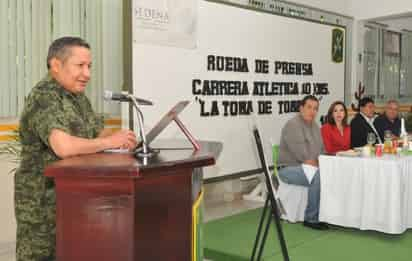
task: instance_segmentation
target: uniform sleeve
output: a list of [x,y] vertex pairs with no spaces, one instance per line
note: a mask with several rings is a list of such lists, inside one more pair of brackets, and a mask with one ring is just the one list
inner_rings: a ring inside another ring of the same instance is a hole
[[38,95],[33,99],[35,99],[31,117],[29,120],[29,125],[34,131],[39,136],[43,143],[50,147],[49,141],[49,137],[53,129],[58,129],[70,134],[70,129],[68,125],[69,124],[65,119],[62,106],[61,105],[59,97],[44,93]]
[[92,123],[88,127],[92,128],[92,130],[93,136],[88,138],[97,138],[101,132],[104,128],[104,117],[103,113],[97,113],[94,111],[89,99],[84,95],[82,101],[86,109],[89,119],[89,123]]
[[100,133],[101,133],[104,128],[104,115],[102,114],[96,114],[96,113],[94,114],[95,120],[94,128],[95,130],[95,136],[94,138],[98,137]]

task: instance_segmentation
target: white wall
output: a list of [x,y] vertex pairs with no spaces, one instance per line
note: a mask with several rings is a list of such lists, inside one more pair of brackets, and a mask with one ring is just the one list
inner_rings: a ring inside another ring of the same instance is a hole
[[[219,171],[205,171],[205,177],[210,178],[258,168],[260,163],[254,158],[254,141],[251,135],[251,129],[255,122],[259,124],[264,141],[278,143],[282,126],[293,114],[278,113],[278,100],[296,100],[304,97],[300,91],[298,95],[268,95],[258,96],[253,94],[253,81],[284,82],[298,82],[300,87],[304,82],[325,82],[329,84],[329,95],[324,96],[320,106],[320,115],[326,114],[327,109],[332,101],[344,99],[344,73],[345,63],[334,63],[331,59],[331,39],[332,26],[268,14],[258,13],[245,9],[203,1],[200,1],[199,7],[197,48],[192,50],[145,44],[134,44],[133,64],[134,92],[140,96],[154,101],[156,105],[151,108],[143,108],[146,126],[153,126],[160,117],[179,100],[187,99],[194,101],[180,116],[196,138],[206,140],[216,140],[224,143],[224,148],[216,164]],[[243,96],[227,95],[205,96],[192,94],[192,79],[247,81],[251,95]],[[248,58],[249,73],[211,71],[207,70],[207,58],[209,54]],[[297,61],[313,64],[314,73],[310,76],[274,74],[274,61]],[[254,109],[253,113],[247,115],[223,116],[222,100],[231,101],[252,101]],[[220,116],[200,117],[200,105],[193,96],[204,101],[208,112],[212,101],[216,99],[220,112]],[[254,59],[269,59],[269,74],[254,74]],[[270,101],[273,105],[273,113],[257,115],[257,100]],[[181,133],[172,125],[162,133],[162,138],[181,138]],[[134,38],[143,37],[136,32]],[[256,28],[252,32],[249,28]],[[234,29],[233,24],[238,25]]]
[[394,19],[390,19],[378,20],[378,22],[381,22],[389,26],[389,30],[401,31],[402,29],[406,29],[412,31],[412,15],[409,17],[405,18],[405,17]]
[[359,82],[363,82],[363,71],[362,64],[360,64],[358,58],[360,53],[363,53],[363,24],[362,20],[384,17],[412,12],[412,0],[394,0],[390,1],[376,0],[349,0],[345,1],[339,0],[294,0],[290,2],[309,6],[354,17],[354,24],[352,42],[352,60],[350,61],[352,65],[352,81],[351,96],[353,99],[353,94],[357,89]]
[[304,5],[337,13],[346,15],[351,16],[358,20],[374,18],[387,16],[410,12],[412,12],[412,0],[394,0],[390,1],[376,0],[319,0],[293,0],[288,2],[290,2]]
[[324,10],[341,14],[350,16],[349,10],[349,6],[348,1],[343,0],[294,0],[289,2],[299,4]]
[[[369,19],[373,18],[382,17],[412,12],[412,0],[394,0],[390,1],[376,0],[348,0],[348,8],[349,14],[359,20],[365,19]],[[324,1],[327,2],[327,0]]]

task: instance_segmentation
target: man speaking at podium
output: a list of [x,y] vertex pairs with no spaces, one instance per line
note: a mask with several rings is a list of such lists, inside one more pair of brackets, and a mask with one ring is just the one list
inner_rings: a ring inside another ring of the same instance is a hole
[[92,59],[89,44],[80,38],[74,37],[64,37],[54,41],[49,48],[47,60],[48,75],[34,87],[26,100],[20,120],[20,138],[22,146],[21,163],[15,175],[15,213],[17,224],[16,261],[43,261],[55,259],[55,194],[53,180],[44,176],[44,170],[47,165],[60,159],[78,155],[94,153],[107,149],[120,148],[133,149],[136,145],[136,137],[132,131],[124,130],[113,133],[103,130],[103,119],[95,114],[88,99],[84,93],[86,86],[90,79]]

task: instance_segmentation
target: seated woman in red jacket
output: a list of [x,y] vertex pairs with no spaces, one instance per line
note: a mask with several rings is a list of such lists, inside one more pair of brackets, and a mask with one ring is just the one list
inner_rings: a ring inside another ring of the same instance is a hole
[[350,127],[347,123],[347,110],[343,102],[339,101],[335,101],[330,107],[328,111],[327,117],[327,121],[321,128],[321,132],[325,150],[329,154],[335,154],[339,151],[349,150],[351,145],[350,144],[351,131]]

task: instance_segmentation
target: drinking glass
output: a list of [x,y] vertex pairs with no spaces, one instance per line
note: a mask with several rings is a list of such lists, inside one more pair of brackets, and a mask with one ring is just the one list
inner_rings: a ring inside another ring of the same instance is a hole
[[392,140],[392,138],[393,136],[391,131],[389,130],[385,130],[384,133],[384,139],[387,140]]

